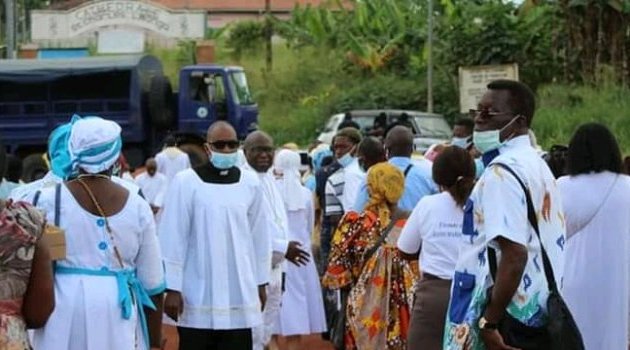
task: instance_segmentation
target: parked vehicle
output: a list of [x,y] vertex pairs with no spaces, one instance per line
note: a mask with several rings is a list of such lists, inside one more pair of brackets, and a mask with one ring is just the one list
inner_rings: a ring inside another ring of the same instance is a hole
[[[415,150],[419,152],[424,152],[432,145],[436,143],[445,143],[450,141],[452,134],[452,130],[442,115],[423,112],[403,110],[394,110],[384,109],[382,110],[355,110],[348,112],[352,115],[352,120],[359,125],[364,135],[368,135],[372,129],[375,118],[383,112],[387,117],[387,125],[392,125],[397,123],[402,115],[406,114],[413,129]],[[343,121],[346,114],[341,112],[330,117],[325,127],[318,137],[319,141],[330,144],[334,136],[338,131],[338,127]]]
[[232,124],[241,139],[257,128],[258,108],[251,96],[243,68],[214,65],[197,65],[185,67],[179,72],[178,92],[173,92],[171,82],[164,74],[161,62],[155,57],[148,55],[134,56],[109,56],[56,60],[1,60],[0,65],[0,135],[11,152],[25,159],[25,172],[35,171],[37,167],[46,167],[41,154],[45,152],[48,134],[58,125],[68,121],[75,112],[82,116],[96,115],[118,122],[123,129],[124,154],[132,166],[140,165],[144,159],[157,151],[167,133],[174,132],[183,143],[195,144],[199,148],[203,144],[208,126],[216,120],[224,120]]

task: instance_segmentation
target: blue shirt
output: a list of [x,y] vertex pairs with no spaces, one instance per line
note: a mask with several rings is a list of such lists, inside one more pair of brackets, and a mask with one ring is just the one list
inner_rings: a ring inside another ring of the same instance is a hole
[[[411,164],[411,166],[405,178],[405,186],[403,194],[398,203],[399,208],[406,211],[412,211],[423,196],[434,194],[438,192],[437,187],[433,181],[430,167],[422,167],[412,162],[411,158],[405,157],[391,157],[388,162],[398,168],[404,173]],[[355,211],[362,212],[369,200],[369,196],[367,188],[367,184],[365,181],[361,184],[359,193],[352,209]]]

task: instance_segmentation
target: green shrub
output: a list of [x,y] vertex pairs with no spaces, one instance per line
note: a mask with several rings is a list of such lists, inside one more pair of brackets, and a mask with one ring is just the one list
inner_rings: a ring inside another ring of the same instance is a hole
[[533,125],[540,144],[546,149],[555,144],[568,144],[571,137],[579,125],[589,122],[599,122],[607,126],[617,138],[624,154],[630,154],[630,98],[629,100],[630,90],[613,84],[604,84],[598,87],[593,87],[581,85],[552,85],[540,87],[538,93],[538,99],[539,105]]

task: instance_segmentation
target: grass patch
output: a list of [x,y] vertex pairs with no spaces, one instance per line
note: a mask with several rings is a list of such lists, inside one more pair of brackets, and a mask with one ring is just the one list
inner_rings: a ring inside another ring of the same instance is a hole
[[616,137],[624,154],[630,154],[630,97],[630,90],[613,84],[603,84],[599,87],[551,84],[538,89],[538,100],[539,106],[533,124],[533,128],[538,138],[539,142],[546,150],[553,144],[568,144],[571,137],[579,125],[589,122],[598,122],[607,126]]

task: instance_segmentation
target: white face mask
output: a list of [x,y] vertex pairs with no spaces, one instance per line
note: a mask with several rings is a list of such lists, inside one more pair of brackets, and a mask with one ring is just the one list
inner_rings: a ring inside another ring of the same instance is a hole
[[511,136],[502,142],[500,134],[516,120],[521,116],[516,116],[501,129],[484,131],[473,131],[473,142],[476,148],[483,154],[498,149],[504,145],[508,141]]

